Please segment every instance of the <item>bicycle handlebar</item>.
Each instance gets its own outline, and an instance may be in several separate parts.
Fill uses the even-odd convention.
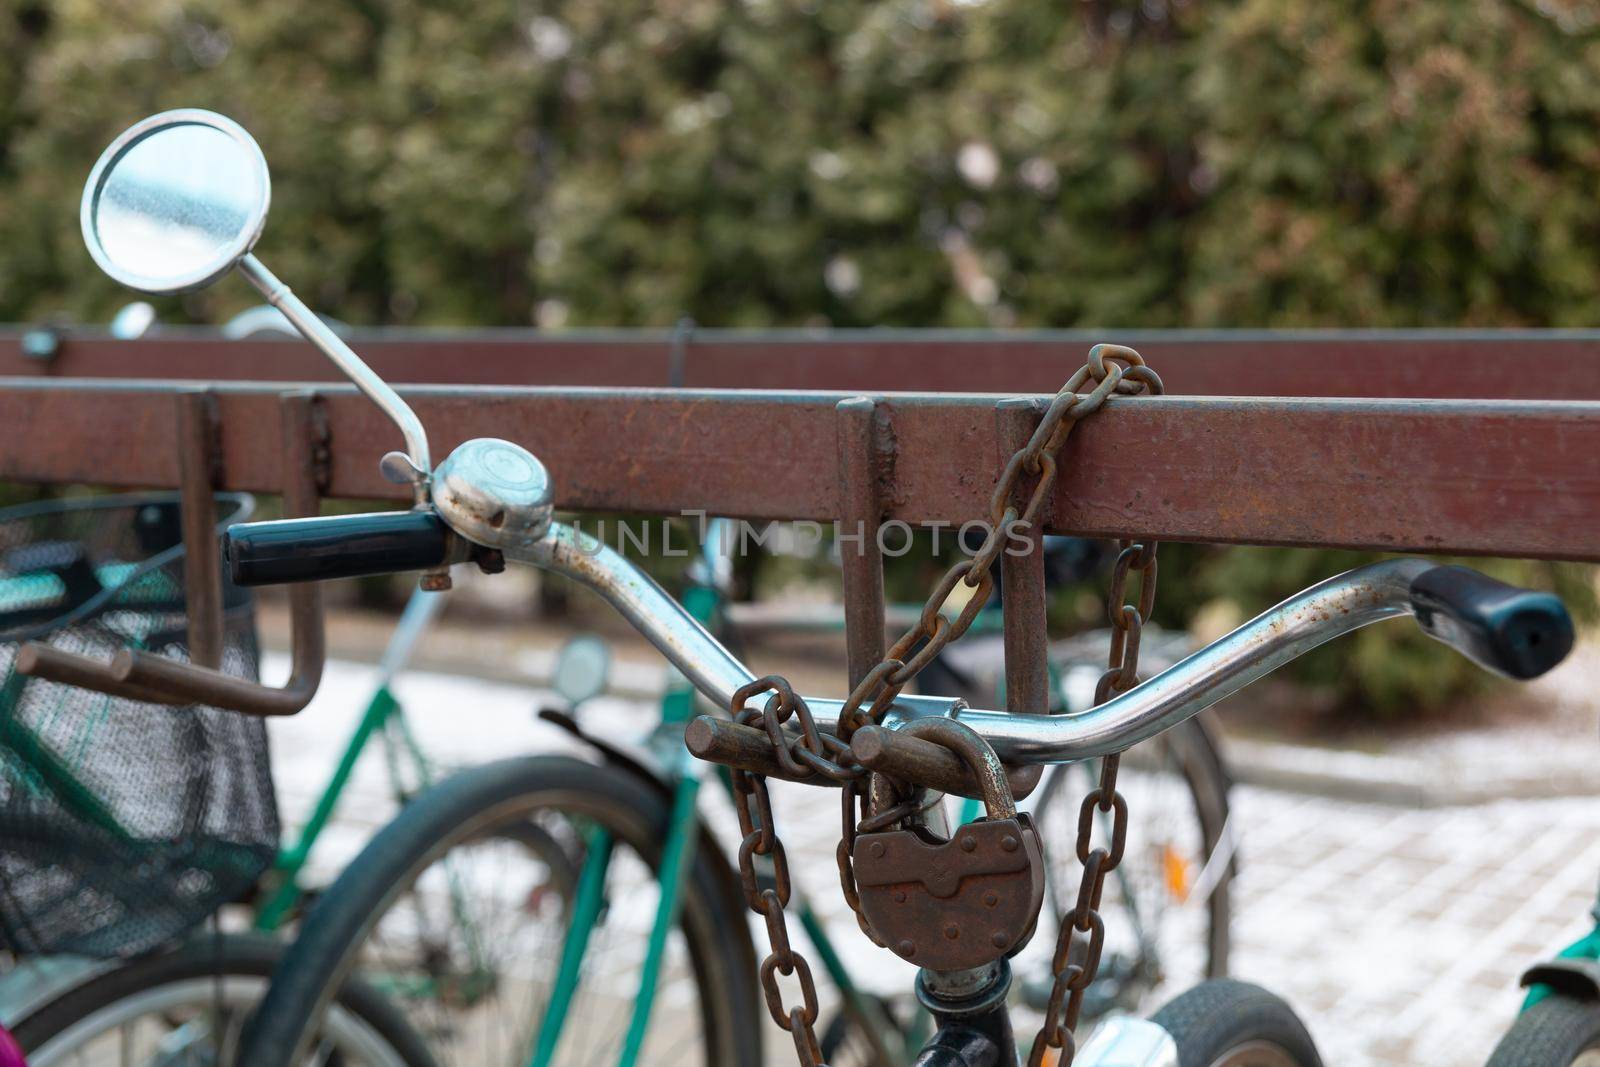
[[[225,532],[222,550],[234,584],[246,587],[433,569],[450,561],[456,537],[435,510],[428,509],[267,521],[235,525]]]
[[[897,729],[916,719],[933,716],[958,718],[981,734],[1007,763],[1052,763],[1106,755],[1154,737],[1301,655],[1344,633],[1396,616],[1413,614],[1426,632],[1491,670],[1516,678],[1532,678],[1559,663],[1572,645],[1573,625],[1562,603],[1550,594],[1517,589],[1467,569],[1413,558],[1379,562],[1338,575],[1291,597],[1170,668],[1079,716],[1027,716],[970,707],[957,698],[902,694],[880,726],[858,730],[853,741],[859,759],[876,770],[891,771],[915,761],[919,743]],[[619,553],[587,534],[559,523],[531,545],[505,549],[505,557],[570,577],[604,597],[707,697],[724,708],[754,674],[699,624],[682,605]],[[320,566],[322,574],[373,573],[434,565],[446,550],[436,515],[406,512],[242,525],[230,531],[229,559],[253,583],[302,579]],[[688,737],[694,754],[709,758],[752,750],[742,731],[763,732],[720,720],[703,719]],[[807,697],[817,725],[830,731],[837,725],[842,700]],[[317,567],[297,567],[288,557],[306,551],[304,535],[316,535]],[[389,522],[399,547],[381,548],[370,539]]]
[[[1517,680],[1538,677],[1560,662],[1571,650],[1574,640],[1573,623],[1563,603],[1553,594],[1519,589],[1462,566],[1436,566],[1411,581],[1410,604],[1420,627],[1431,636],[1451,646],[1484,668]]]

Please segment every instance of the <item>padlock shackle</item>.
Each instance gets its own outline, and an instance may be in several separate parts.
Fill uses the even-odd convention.
[[[972,771],[977,781],[987,817],[1001,819],[1017,817],[1017,808],[1005,767],[992,747],[972,728],[957,720],[944,718],[925,718],[907,723],[900,732],[941,746],[955,753]]]

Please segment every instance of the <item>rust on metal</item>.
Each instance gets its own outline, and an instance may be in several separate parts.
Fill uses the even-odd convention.
[[[947,840],[933,836],[924,826],[877,830],[895,817],[892,811],[878,811],[860,824],[859,832],[840,846],[849,846],[860,919],[875,941],[928,970],[943,972],[972,969],[998,960],[1023,945],[1032,934],[1045,891],[1042,847],[1029,816],[1019,814],[1002,765],[992,748],[967,726],[950,719],[922,719],[906,725],[900,736],[944,748],[963,763],[979,783],[986,817],[959,827]]]
[[[1046,610],[1042,535],[1036,530],[1018,529],[1001,561],[1007,711],[1043,715],[1049,711]],[[995,408],[998,461],[1001,465],[1026,444],[1044,409],[1043,402],[1030,398],[1003,401]],[[1026,543],[1026,554],[1017,550]]]
[[[116,696],[156,700],[165,704],[208,704],[254,715],[292,715],[308,705],[320,682],[326,648],[323,640],[322,595],[314,581],[290,587],[291,667],[289,684],[280,689],[226,673],[194,656],[184,662],[139,649],[122,648],[109,663],[31,642],[18,655],[18,671]],[[221,647],[222,578],[213,528],[213,443],[210,394],[182,388],[176,395],[168,394],[178,432],[173,448],[156,448],[175,459],[184,493],[184,547],[187,559],[187,593],[201,604],[190,621],[190,642],[205,653],[206,639]],[[317,514],[320,504],[317,487],[317,449],[320,427],[312,394],[282,394],[283,510],[292,517]],[[214,611],[204,606],[214,596]]]
[[[317,691],[326,655],[319,585],[301,582],[289,590],[292,668],[289,681],[279,689],[226,673],[200,663],[180,661],[141,650],[121,649],[108,664],[84,656],[60,652],[35,643],[24,648],[17,659],[19,671],[111,694],[178,704],[199,703],[262,716],[291,715],[303,709]],[[275,398],[280,415],[282,489],[285,513],[290,517],[316,514],[320,509],[317,456],[323,432],[314,395],[297,391]],[[185,506],[190,510],[196,493],[211,501],[211,487],[205,484],[202,449],[159,449],[153,451],[178,455],[180,471],[187,471]],[[205,405],[191,393],[180,393],[179,422],[183,442],[192,444],[205,420],[196,417]],[[217,570],[214,537],[208,520],[198,543],[187,544],[191,562],[209,554],[211,569]]]
[[[181,392],[175,398],[176,449],[178,454],[184,555],[183,567],[187,616],[188,658],[197,666],[215,668],[221,666],[223,647],[223,599],[221,569],[215,523],[214,488],[220,474],[219,447],[213,399],[204,389]]]
[[[1031,934],[1044,894],[1044,867],[1039,841],[1026,816],[978,820],[960,827],[949,841],[931,841],[912,829],[861,833],[855,839],[852,856],[863,914],[883,943],[903,959],[933,971],[955,971],[981,966],[1003,957]]]
[[[260,716],[292,715],[303,709],[317,692],[325,660],[325,639],[320,587],[318,583],[299,583],[290,587],[291,673],[284,687],[265,686],[255,681],[156,656],[124,650],[117,654],[111,669],[119,681],[165,693],[184,695],[190,700]],[[325,429],[318,412],[318,398],[311,392],[295,391],[275,397],[280,416],[284,510],[286,517],[313,516],[321,510],[318,485],[319,453],[325,443]]]
[[[851,749],[868,770],[890,766],[941,792],[981,799],[982,788],[970,769],[947,749],[934,743],[880,727],[866,727],[855,735]],[[796,777],[781,766],[765,730],[702,715],[691,721],[685,732],[685,744],[693,755],[711,762],[737,767],[763,776],[830,786],[840,782],[817,774]],[[1016,798],[1027,797],[1038,778],[1025,768],[1009,768],[1007,774],[1008,784]]]
[[[1343,332],[1339,331],[1076,331],[978,336],[940,331],[745,332],[694,328],[692,348],[682,331],[612,331],[551,336],[511,330],[455,334],[356,332],[350,341],[381,376],[393,382],[514,386],[541,385],[827,390],[874,394],[914,387],[929,392],[1054,392],[1091,344],[1108,339],[1135,346],[1161,368],[1171,392],[1190,396],[1419,397],[1450,399],[1600,399],[1600,333],[1540,331]],[[311,346],[291,339],[228,341],[194,330],[127,341],[89,332],[67,331],[55,358],[44,362],[22,354],[19,330],[0,331],[0,371],[2,375],[334,382],[339,376]],[[1559,373],[1524,373],[1528,366],[1559,368]]]
[[[1001,570],[1005,692],[1006,710],[1024,714],[1044,714],[1049,712],[1048,635],[1042,534],[1037,530],[1019,531],[1001,561]],[[1025,446],[1046,407],[1042,399],[1014,398],[995,405],[997,461],[1002,467],[1011,455]],[[1026,554],[1015,554],[1015,541],[1025,541],[1029,547]],[[1043,766],[1030,766],[1035,782],[1043,775]]]
[[[880,493],[882,457],[881,402],[869,397],[851,397],[837,402],[836,442],[840,488],[838,521],[843,596],[849,685],[854,688],[872,666],[882,659],[885,647],[885,612],[883,586],[883,555],[880,545],[881,522],[885,509]]]
[[[1106,538],[1136,531],[1158,539],[1600,560],[1600,465],[1600,402],[1313,400],[1162,397],[1110,403],[1060,473],[1048,531]],[[558,508],[674,513],[686,505],[734,517],[831,520],[841,513],[834,410],[844,395],[672,391],[410,387],[405,390],[441,455],[468,437],[499,436],[529,447],[552,470]],[[144,487],[177,485],[178,473],[171,449],[140,446],[169,439],[173,383],[12,380],[0,384],[0,479]],[[992,397],[901,394],[884,398],[894,419],[895,455],[886,519],[960,523],[983,511],[992,482],[996,441]],[[406,490],[382,480],[374,458],[402,442],[382,414],[350,387],[328,387],[324,397],[331,435],[329,496],[403,499]],[[234,384],[215,387],[223,448],[223,489],[276,492],[283,478],[281,450],[262,444],[275,439],[276,391],[268,385]],[[650,446],[630,450],[626,464],[592,443],[623,433]]]

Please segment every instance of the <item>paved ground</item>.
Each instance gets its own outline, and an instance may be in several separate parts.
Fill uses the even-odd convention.
[[[1281,990],[1304,1014],[1330,1065],[1351,1067],[1479,1067],[1519,1001],[1514,979],[1523,966],[1581,933],[1600,868],[1600,802],[1578,798],[1505,801],[1473,806],[1415,808],[1334,800],[1257,787],[1240,787],[1235,798],[1243,861],[1235,928],[1235,973]],[[413,672],[402,680],[399,690],[428,749],[463,764],[560,743],[531,713],[537,695],[525,687]],[[334,661],[319,699],[303,716],[272,724],[278,776],[289,821],[302,819],[369,687],[370,668]],[[806,791],[786,788],[775,798],[795,869],[821,900],[833,901],[833,817],[803,826]],[[380,763],[370,759],[358,770],[357,787],[316,860],[321,871],[332,872],[387,815]],[[866,944],[840,905],[826,909],[849,958],[876,988],[905,988],[907,968]],[[648,717],[649,706],[617,700],[598,702],[593,713],[610,728],[625,732]],[[785,1036],[773,1034],[771,1063],[790,1063]],[[276,656],[267,673],[284,670]]]
[[[1307,1019],[1328,1063],[1357,1067],[1479,1067],[1513,1015],[1517,1002],[1516,979],[1523,966],[1582,934],[1600,870],[1600,805],[1584,800],[1507,801],[1484,806],[1419,810],[1342,802],[1245,788],[1237,798],[1244,853],[1238,912],[1236,974],[1283,991]]]

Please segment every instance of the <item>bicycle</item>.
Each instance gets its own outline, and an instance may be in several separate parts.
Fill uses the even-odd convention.
[[[222,902],[254,884],[253,931],[165,942],[200,919],[211,905],[203,903],[178,920],[137,925],[150,904],[130,895],[124,926],[70,933],[58,926],[36,936],[23,918],[6,917],[6,944],[21,957],[0,979],[4,1020],[37,1067],[81,1059],[110,1042],[134,1050],[159,1029],[171,1052],[173,1031],[185,1031],[181,1043],[193,1050],[212,1040],[203,1021],[216,1008],[220,987],[242,1000],[258,998],[283,946],[273,935],[300,912],[310,891],[302,882],[303,868],[362,752],[379,732],[385,740],[396,802],[410,795],[409,780],[427,784],[435,773],[412,738],[389,683],[440,603],[437,595],[416,593],[380,666],[377,688],[303,830],[280,849],[259,881],[236,879],[210,900]],[[21,642],[99,626],[100,638],[71,637],[70,643],[111,638],[159,648],[182,637],[160,627],[183,609],[176,588],[184,553],[178,538],[179,500],[173,493],[44,501],[0,511],[6,549],[0,559],[0,633],[14,650]],[[100,768],[77,766],[98,722],[115,719],[133,723],[126,710],[111,712],[108,698],[90,702],[27,681],[8,652],[0,699],[6,724],[0,735],[12,779],[36,782],[71,812],[86,813],[100,824],[115,826],[119,796]],[[227,600],[230,668],[254,674],[253,612],[248,601],[232,590]],[[404,1031],[377,993],[353,988],[354,1014],[373,1029]],[[224,513],[217,530],[248,515],[255,505],[247,495],[219,497]],[[41,719],[38,707],[55,700],[59,711]],[[111,879],[102,889],[126,893]]]
[[[1229,804],[1230,779],[1213,723],[1199,715],[1147,746],[1140,768],[1140,836],[1147,862],[1118,868],[1116,907],[1126,915],[1121,937],[1109,947],[1088,1013],[1093,1019],[1111,1010],[1136,1011],[1160,991],[1228,974],[1231,884],[1238,870],[1236,837]],[[979,611],[960,646],[946,646],[918,675],[919,693],[959,698],[974,706],[1002,706],[1005,692],[1001,615],[996,603]],[[1080,714],[1091,707],[1101,669],[1094,665],[1096,645],[1105,647],[1106,632],[1085,633],[1052,646],[1047,654],[1049,709],[1051,714]],[[699,593],[699,575],[717,572],[713,561],[702,559],[692,570],[685,600],[710,594],[720,615],[695,615],[736,652],[746,619],[774,631],[841,633],[843,612],[812,612],[774,624],[740,611],[717,592]],[[1071,863],[1074,828],[1070,819],[1047,814],[1072,803],[1065,790],[1074,774],[1095,772],[1092,762],[1081,766],[1053,768],[1040,787],[1032,811],[1045,839],[1060,827],[1064,834],[1046,853]],[[1106,560],[1102,546],[1081,539],[1046,537],[1043,550],[1046,589],[1089,579]],[[1161,633],[1149,626],[1141,640],[1142,657],[1158,672],[1195,651],[1185,634]],[[1037,974],[1043,961],[1034,961],[1018,981],[1022,1003],[1041,1013],[1048,1005],[1048,974]],[[1065,910],[1064,894],[1072,890],[1065,867],[1051,866],[1045,881],[1056,915]],[[921,606],[886,604],[885,618],[902,628],[915,622]],[[982,814],[978,801],[967,797],[957,810],[956,821],[964,825]],[[707,527],[706,546],[720,544],[718,532]]]
[[[1600,899],[1590,913],[1596,925],[1588,933],[1559,952],[1556,957],[1534,965],[1523,974],[1522,983],[1528,990],[1515,1021],[1492,1052],[1487,1067],[1591,1067],[1600,1061]]]
[[[660,701],[658,725],[644,743],[656,757],[645,770],[649,785],[671,797],[664,859],[659,876],[661,894],[650,928],[646,962],[641,972],[620,1064],[637,1061],[657,996],[659,957],[678,912],[677,898],[683,890],[685,841],[712,837],[699,808],[704,777],[681,758],[683,728],[696,712],[696,692],[676,670],[672,670]],[[808,894],[797,889],[794,900],[798,917],[840,999],[840,1006],[824,1027],[823,1045],[831,1059],[848,1049],[881,1067],[905,1064],[924,1036],[925,1018],[864,991],[851,973]],[[726,621],[728,566],[725,520],[711,519],[707,524],[700,553],[687,570],[683,602],[694,617],[733,644],[738,636]],[[556,688],[568,704],[567,714],[542,711],[541,716],[562,726],[607,758],[607,747],[596,740],[596,731],[583,729],[575,714],[588,697],[603,687],[603,673],[594,669],[601,657],[582,651],[593,646],[577,638],[562,649],[555,673]],[[568,1000],[578,964],[568,962],[566,948],[586,944],[589,932],[569,927],[563,942],[561,978],[553,987],[541,1018],[549,1020],[558,1015],[548,1007]],[[540,1027],[538,1046],[548,1060],[561,1041],[560,1021]],[[716,876],[727,885],[738,876],[725,863]],[[562,683],[563,673],[584,676],[589,684]],[[731,778],[723,773],[717,781],[731,799]],[[753,966],[737,978],[748,986],[754,983]],[[565,668],[576,660],[587,660],[590,666],[575,672]],[[747,1054],[759,1063],[758,1032]],[[618,765],[639,774],[639,765],[623,763]]]
[[[375,740],[382,740],[391,798],[398,807],[437,777],[437,771],[417,743],[390,683],[443,603],[438,595],[419,590],[412,595],[381,660],[373,692],[299,834],[284,843],[247,902],[250,932],[184,940],[127,958],[101,959],[94,955],[28,955],[0,977],[0,1014],[39,1067],[81,1056],[110,1040],[133,1047],[157,1017],[168,1031],[185,1025],[188,1045],[197,1048],[210,1038],[191,1019],[216,1008],[216,981],[254,988],[258,997],[282,947],[275,935],[302,912],[315,891],[304,882],[304,868],[328,821],[340,803],[354,766]],[[82,553],[24,553],[12,545],[11,562],[0,582],[0,603],[6,606],[8,632],[40,615],[77,617],[85,601],[126,579],[131,564],[113,559],[101,560],[95,574],[81,574]],[[171,538],[176,537],[177,498],[170,493],[136,497],[101,497],[25,506],[0,513],[0,521],[24,522],[81,509],[113,523],[119,509],[155,518],[137,520]],[[293,335],[279,311],[263,305],[239,314],[222,328],[223,335],[236,338]],[[110,326],[113,336],[129,340],[150,333],[156,318],[150,304],[138,300],[121,308]],[[57,781],[91,799],[93,790],[74,780],[70,767],[52,763]],[[255,507],[248,496],[219,497],[237,520]],[[3,700],[15,705],[22,675],[12,674]],[[14,750],[46,759],[51,750],[34,742]],[[67,601],[51,600],[48,593],[65,589]],[[385,1019],[381,1026],[398,1031],[394,1020]]]
[[[1118,869],[1115,909],[1121,913],[1122,937],[1110,946],[1087,1014],[1095,1019],[1112,1010],[1136,1011],[1164,988],[1183,988],[1199,979],[1224,977],[1228,971],[1231,883],[1237,872],[1237,843],[1229,805],[1230,778],[1212,724],[1197,716],[1148,747],[1140,767],[1140,834],[1145,860]],[[978,614],[961,646],[947,646],[918,677],[919,692],[962,699],[975,706],[1001,706],[1005,699],[999,606],[991,604]],[[724,557],[736,539],[727,520],[711,520],[703,532],[701,557],[689,568],[684,603],[725,645],[737,651],[744,644],[743,618],[712,576],[732,570]],[[1100,669],[1093,664],[1095,644],[1104,647],[1106,634],[1094,631],[1052,645],[1047,658],[1050,714],[1078,714],[1090,709]],[[1070,859],[1075,817],[1069,793],[1073,778],[1095,770],[1090,764],[1052,768],[1038,788],[1031,810],[1050,855]],[[1100,545],[1071,538],[1046,538],[1044,548],[1046,589],[1088,579],[1106,560]],[[1194,650],[1185,634],[1159,633],[1152,626],[1141,639],[1144,657],[1156,671],[1172,665]],[[1047,974],[1036,975],[1045,961],[1035,960],[1018,981],[1021,1002],[1041,1013],[1048,1004]],[[810,613],[794,622],[764,625],[767,630],[834,633],[842,630],[842,614]],[[1046,877],[1047,894],[1060,913],[1070,890],[1065,869],[1052,866]],[[885,616],[900,626],[917,618],[917,606],[888,604]],[[955,809],[956,824],[970,823],[982,813],[978,801],[968,797]]]
[[[151,1017],[183,1018],[187,1011],[214,1009],[214,984],[218,977],[244,990],[236,998],[241,1005],[258,999],[282,950],[281,936],[322,890],[304,879],[313,850],[340,806],[355,766],[374,745],[381,745],[392,802],[397,810],[440,778],[439,769],[416,740],[393,683],[443,604],[443,594],[418,590],[413,593],[380,660],[371,694],[298,833],[285,840],[247,903],[250,931],[213,938],[203,937],[114,964],[84,958],[30,957],[0,979],[0,1004],[15,1006],[6,1017],[38,1067],[69,1060],[106,1041],[136,1042],[129,1030],[149,1029]],[[359,1013],[380,1018],[388,1043],[404,1047],[417,1041],[392,1015],[378,993],[355,988],[349,996],[370,1001]],[[551,862],[559,884],[570,885],[576,877],[562,861]],[[186,1040],[196,1047],[212,1039],[193,1025]],[[536,839],[529,845],[554,855],[557,847],[552,840]],[[190,993],[170,991],[180,985]]]
[[[1554,596],[1509,587],[1464,568],[1398,558],[1356,569],[1302,591],[1149,680],[1138,681],[1137,645],[1155,593],[1155,546],[1131,542],[1119,553],[1108,604],[1116,636],[1093,710],[1078,716],[1019,715],[967,707],[959,699],[903,693],[916,669],[971,623],[983,599],[975,593],[952,621],[940,611],[958,581],[986,596],[985,574],[1010,534],[1027,534],[1054,479],[1056,456],[1075,424],[1115,397],[1160,389],[1159,378],[1129,349],[1098,345],[1053,401],[1030,442],[1013,456],[994,494],[989,536],[979,554],[948,572],[914,627],[845,699],[803,698],[777,676],[758,679],[687,611],[615,551],[553,518],[549,476],[536,458],[512,442],[468,440],[434,468],[416,414],[252,255],[266,211],[265,165],[254,142],[235,124],[204,111],[157,115],[133,127],[101,158],[85,195],[84,230],[95,258],[114,278],[147,291],[197,287],[237,268],[392,419],[408,448],[384,458],[384,471],[412,488],[412,511],[236,525],[226,538],[231,573],[243,585],[442,568],[471,561],[490,572],[517,561],[571,577],[603,596],[732,720],[700,715],[684,734],[694,755],[730,766],[742,831],[739,889],[708,883],[682,901],[703,1021],[730,1004],[747,1009],[753,991],[716,984],[739,932],[701,942],[705,902],[738,897],[763,918],[771,949],[759,971],[768,1012],[793,1038],[801,1062],[818,1062],[817,1003],[810,968],[788,942],[785,912],[791,885],[766,786],[768,777],[842,786],[841,887],[867,932],[919,968],[916,992],[938,1027],[916,1059],[923,1066],[1012,1062],[1018,1052],[1006,1002],[1010,951],[1028,941],[1043,894],[1043,864],[1030,823],[1016,812],[1013,794],[1044,764],[1099,758],[1101,778],[1080,809],[1081,890],[1056,943],[1049,1014],[1029,1054],[1031,1064],[1074,1058],[1075,1028],[1103,949],[1102,892],[1126,848],[1127,802],[1116,787],[1121,752],[1163,733],[1298,655],[1347,631],[1403,614],[1480,665],[1518,679],[1537,676],[1564,659],[1574,640],[1571,619]],[[1308,1034],[1286,1003],[1255,987],[1226,980],[1202,984],[1146,1019],[1109,1019],[1075,1057],[1085,1064],[1319,1064]],[[337,915],[330,895],[308,917],[245,1037],[240,1059],[254,1067],[299,1061],[326,1005],[361,962],[350,953],[366,936],[369,916]],[[663,800],[621,780],[573,780],[565,809],[589,816],[585,836],[567,847],[603,851],[621,842],[654,869],[661,861],[660,823],[639,817]],[[482,770],[500,784],[503,810],[537,811],[526,759]],[[981,796],[988,814],[952,837],[930,792]],[[149,235],[166,229],[189,237],[150,251]],[[797,981],[801,1000],[786,1005],[778,976]],[[407,872],[410,857],[393,857],[387,876]],[[1110,822],[1108,843],[1091,845],[1101,820]],[[199,675],[160,669],[170,682]],[[710,1031],[702,1047],[722,1057]],[[697,945],[723,958],[694,958]],[[763,885],[758,856],[772,864]],[[389,830],[413,819],[414,804]]]
[[[1143,877],[1120,879],[1118,904],[1135,936],[1108,960],[1105,990],[1092,1015],[1133,1007],[1165,979],[1176,977],[1162,953],[1170,950],[1173,934],[1161,937],[1167,904],[1183,900],[1200,910],[1205,922],[1200,932],[1183,931],[1200,943],[1190,977],[1217,977],[1225,973],[1227,945],[1227,887],[1233,871],[1231,838],[1227,820],[1227,782],[1215,746],[1196,722],[1177,732],[1176,744],[1145,769],[1144,799],[1168,801],[1158,809],[1173,823],[1147,839],[1159,843],[1151,864],[1131,864]],[[821,1049],[832,1063],[863,1057],[872,1064],[908,1064],[925,1033],[926,1016],[913,1005],[894,1004],[861,992],[821,922],[808,894],[797,886],[792,904],[842,1004],[821,1027]],[[682,601],[693,616],[732,648],[742,645],[742,631],[728,618],[727,580],[733,536],[729,520],[711,519],[703,529],[700,552],[687,569]],[[648,745],[655,754],[656,788],[673,798],[666,852],[672,856],[676,837],[694,824],[695,787],[686,788],[675,772],[671,752],[681,744],[681,726],[690,716],[695,692],[675,671],[660,705],[661,723]],[[1070,773],[1058,770],[1041,785],[1034,815],[1047,835],[1056,826],[1071,826],[1070,815],[1057,815]],[[1052,664],[1052,710],[1068,711],[1076,694],[1074,663],[1069,656]],[[603,661],[586,640],[566,646],[556,668],[558,682],[569,660]],[[654,980],[646,966],[635,998],[634,1020],[648,1019]],[[1047,988],[1023,982],[1023,1001],[1037,1011],[1045,1007]],[[572,715],[544,714],[577,736],[590,740],[598,731],[585,731]],[[651,935],[658,939],[670,917],[671,893],[664,893]],[[598,684],[567,691],[557,684],[570,707],[578,707]],[[350,900],[352,913],[372,912],[379,903]],[[969,687],[976,679],[952,666],[950,677]],[[551,1002],[562,1003],[570,992],[564,983],[550,993]],[[971,822],[978,813],[963,804],[959,822]],[[342,892],[348,899],[371,884],[358,882]],[[1051,893],[1060,895],[1061,878],[1050,877]],[[676,875],[670,868],[663,871],[663,885],[670,885]],[[566,945],[584,935],[568,929]],[[360,856],[351,867],[366,865]]]

